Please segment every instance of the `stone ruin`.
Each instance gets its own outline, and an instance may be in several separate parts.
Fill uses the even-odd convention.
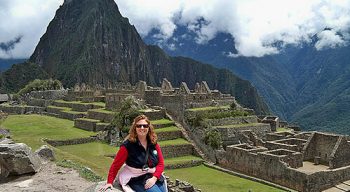
[[[217,158],[219,165],[229,169],[238,171],[245,174],[256,177],[284,186],[300,191],[319,191],[327,189],[339,183],[350,179],[350,153],[348,149],[350,146],[350,142],[346,136],[316,132],[304,132],[302,133],[268,133],[265,141],[259,142],[253,142],[227,146],[225,150],[221,150],[217,151]]]

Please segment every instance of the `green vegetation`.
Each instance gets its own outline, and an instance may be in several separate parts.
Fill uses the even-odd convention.
[[[23,95],[32,91],[36,91],[51,90],[58,90],[62,88],[62,85],[60,81],[59,80],[55,80],[49,79],[45,80],[35,79],[35,80],[30,82],[23,88],[18,92],[18,95]]]
[[[168,119],[160,119],[158,120],[151,120],[151,123],[154,125],[159,124],[157,125],[170,124],[175,122]]]
[[[206,145],[208,145],[214,149],[219,149],[222,144],[222,140],[221,135],[218,130],[214,129],[210,129],[205,132],[205,134],[204,141]]]
[[[53,140],[65,140],[70,139],[88,137],[96,134],[91,132],[90,132],[73,127],[73,121],[46,116],[36,115],[11,115],[4,121],[3,125],[5,128],[10,130],[12,136],[16,142],[23,142],[30,146],[34,150],[45,144],[42,140],[42,138],[45,138]]]
[[[89,111],[97,112],[101,113],[110,114],[115,114],[115,112],[108,110],[104,108],[99,108],[101,109],[90,109]]]
[[[187,109],[187,111],[195,111],[193,112],[198,111],[204,111],[215,110],[224,109],[228,109],[231,107],[229,106],[219,106],[215,107],[209,107],[195,108]]]
[[[136,100],[134,97],[130,96],[129,96],[122,101],[120,107],[115,114],[115,115],[111,123],[114,127],[115,126],[121,131],[126,133],[129,132],[129,129],[135,117],[136,117],[141,114],[139,111],[142,107]]]
[[[198,166],[189,168],[166,170],[166,175],[170,176],[170,178],[177,178],[189,182],[195,186],[195,187],[200,189],[204,192],[218,191],[223,192],[245,192],[249,191],[254,192],[273,192],[282,191],[284,190],[277,189],[260,183],[245,179],[215,170],[202,165]]]
[[[260,123],[248,123],[244,124],[240,124],[230,125],[216,126],[216,128],[237,128],[251,126],[249,127],[255,126],[259,126],[263,124]]]
[[[24,87],[31,81],[35,79],[45,79],[49,78],[49,75],[38,65],[34,63],[26,62],[25,63],[17,64],[12,65],[12,67],[6,71],[2,73],[1,72],[0,81],[0,92],[5,93],[15,93],[17,92]]]
[[[184,139],[180,138],[172,140],[160,141],[158,142],[160,146],[174,145],[178,145],[189,144],[189,142]]]
[[[165,164],[168,165],[179,164],[194,160],[203,160],[199,157],[194,156],[190,155],[187,155],[189,156],[184,156],[172,158],[169,158],[165,160]]]
[[[113,160],[110,156],[115,155],[118,150],[118,148],[109,145],[105,143],[95,142],[90,143],[74,145],[58,146],[56,151],[60,154],[58,160],[69,159],[89,167],[93,170],[99,175],[105,177]]]
[[[81,120],[91,122],[97,123],[101,121],[100,120],[85,118],[79,118],[76,120]]]
[[[291,129],[282,127],[278,127],[276,131],[279,132],[290,132],[293,130]]]
[[[180,129],[175,126],[170,126],[172,127],[167,127],[159,129],[156,129],[155,131],[156,133],[163,132],[168,132],[177,131]]]
[[[103,102],[89,102],[75,101],[71,101],[59,100],[55,100],[55,102],[60,103],[69,104],[73,104],[88,105],[93,105],[103,107],[105,107],[105,103]]]

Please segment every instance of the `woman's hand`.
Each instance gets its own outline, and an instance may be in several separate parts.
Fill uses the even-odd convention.
[[[113,185],[108,183],[107,184],[100,188],[99,191],[102,192],[106,191],[108,189],[113,189]]]
[[[149,189],[150,188],[156,183],[157,179],[154,175],[153,177],[147,180],[146,181],[145,185],[145,189]]]

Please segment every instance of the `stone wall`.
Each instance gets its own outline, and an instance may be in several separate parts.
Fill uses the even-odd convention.
[[[89,110],[88,113],[87,117],[91,119],[97,119],[101,121],[102,122],[108,122],[108,123],[112,122],[113,118],[114,118],[114,114],[113,112],[109,113],[99,112],[100,111]]]
[[[26,114],[33,113],[40,114],[44,112],[45,110],[46,109],[42,107],[32,106],[28,106],[16,105],[12,106],[8,105],[0,105],[0,110],[6,113],[11,114]]]
[[[96,131],[96,123],[100,122],[97,120],[88,119],[88,120],[84,118],[78,118],[74,120],[74,127],[76,127],[84,130],[91,131]]]
[[[193,146],[190,144],[182,144],[184,145],[179,145],[165,146],[161,146],[161,147],[163,154],[164,158],[171,158],[176,157],[189,155],[193,155],[194,153]]]
[[[330,157],[330,168],[339,168],[341,167],[350,165],[350,144],[347,140],[345,136],[340,136],[332,153]]]
[[[269,181],[300,191],[307,191],[314,192],[323,190],[329,188],[338,183],[350,179],[350,166],[342,167],[337,169],[327,170],[311,173],[305,173],[290,167],[299,167],[302,161],[301,153],[291,151],[283,150],[268,151],[262,148],[243,145],[237,145],[235,146],[228,146],[226,151],[219,151],[217,157],[218,161],[221,166],[234,170]]]
[[[267,141],[264,146],[269,149],[271,150],[274,149],[287,149],[289,150],[301,152],[304,146],[307,141],[308,140],[293,138],[287,138],[289,139],[284,139],[272,141]]]
[[[46,106],[52,105],[53,101],[54,100],[39,99],[32,98],[26,103],[31,106],[48,107]]]
[[[88,137],[86,138],[81,138],[65,140],[52,140],[46,139],[45,142],[46,142],[52,146],[57,147],[55,146],[72,145],[81,144],[85,143],[89,143],[97,140],[97,138],[95,137]]]
[[[339,137],[338,135],[320,133],[314,132],[307,142],[303,150],[304,152],[304,160],[314,161],[315,157],[316,157],[320,159],[320,163],[327,165],[329,165],[329,158],[336,144]]]
[[[268,133],[271,132],[270,125],[268,124],[259,124],[251,125],[247,124],[247,126],[227,128],[213,127],[215,128],[220,132],[223,140],[229,140],[237,135],[239,131],[240,132],[246,130],[250,130],[256,134],[257,136],[261,138],[265,136],[267,132]]]
[[[211,119],[205,120],[213,126],[231,125],[237,124],[248,123],[258,123],[257,116],[246,116],[244,117],[232,117],[217,119]]]
[[[68,94],[68,90],[47,90],[45,91],[33,91],[29,93],[29,97],[32,98],[38,99],[53,100],[59,100],[64,98]]]

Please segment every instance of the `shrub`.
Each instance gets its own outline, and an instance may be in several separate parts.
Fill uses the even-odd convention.
[[[205,134],[204,141],[206,145],[208,145],[214,149],[219,149],[222,144],[222,139],[220,134],[218,130],[214,129],[211,129],[211,128],[205,132]]]
[[[129,131],[130,126],[132,123],[134,118],[141,114],[139,111],[143,106],[139,103],[137,101],[134,97],[131,96],[126,98],[122,102],[120,107],[115,114],[111,124],[119,129],[119,131],[126,133]]]
[[[29,83],[22,89],[17,94],[21,96],[32,91],[36,91],[51,90],[57,90],[62,88],[62,83],[58,80],[54,80],[50,79],[46,80],[34,79],[36,80],[32,81]]]
[[[237,108],[237,104],[234,102],[232,102],[230,106],[231,109],[234,110]]]

